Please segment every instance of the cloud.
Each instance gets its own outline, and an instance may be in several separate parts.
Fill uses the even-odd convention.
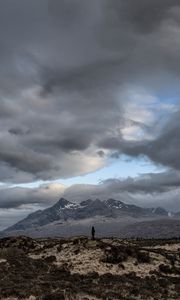
[[[71,201],[75,201],[79,202],[89,198],[94,199],[98,198],[104,200],[111,198],[117,199],[125,202],[126,203],[135,204],[144,207],[156,207],[160,206],[170,211],[180,211],[179,197],[180,187],[180,173],[176,171],[165,171],[167,172],[155,173],[151,173],[143,174],[134,178],[120,179],[114,178],[106,180],[101,183],[96,185],[84,184],[78,184],[67,187],[64,191],[63,196]]]
[[[57,201],[62,196],[71,201],[79,202],[90,198],[94,199],[99,198],[103,200],[113,197],[116,199],[120,199],[126,202],[131,202],[138,203],[138,197],[143,198],[144,204],[146,206],[150,206],[152,202],[157,202],[154,200],[170,193],[173,194],[180,188],[180,173],[176,171],[165,171],[167,172],[155,173],[149,173],[140,175],[134,178],[130,177],[123,179],[114,178],[106,180],[98,184],[78,184],[67,187],[59,183],[55,183],[43,184],[38,187],[33,188],[23,187],[0,187],[1,194],[0,205],[0,209],[11,209],[20,208],[28,206],[48,207]],[[177,202],[177,207],[180,207]],[[148,200],[146,202],[146,196]]]
[[[178,149],[179,145],[179,126],[178,113],[169,117],[160,127],[155,123],[164,115],[164,111],[153,110],[158,100],[165,104],[164,96],[179,99],[179,53],[180,49],[179,38],[180,31],[178,19],[180,14],[179,0],[133,1],[114,0],[110,2],[105,0],[92,1],[74,0],[61,1],[31,0],[2,1],[0,5],[0,69],[0,87],[1,91],[0,106],[0,180],[6,182],[27,182],[41,179],[46,180],[71,177],[92,172],[105,165],[108,156],[115,157],[122,153],[132,156],[146,155],[155,162],[172,168],[179,169]],[[136,97],[128,91],[135,88],[144,92],[142,100],[142,93]],[[135,115],[126,113],[131,109],[131,113],[136,103]],[[148,101],[152,101],[151,108]]]
[[[131,1],[133,0],[127,0],[126,2],[113,0],[107,5],[116,18],[117,22],[122,23],[129,25],[130,29],[136,32],[140,32],[142,34],[147,34],[153,32],[159,28],[164,20],[168,19],[170,11],[173,7],[179,6],[178,0],[172,0],[174,1],[166,0],[157,0],[159,1],[153,0],[152,1],[144,0],[146,1],[140,0]]]
[[[17,187],[3,187],[3,185],[0,189],[1,194],[0,205],[0,209],[25,209],[29,210],[31,207],[31,211],[32,210],[38,207],[40,208],[44,208],[51,205],[56,202],[58,195],[61,195],[64,191],[66,187],[64,185],[56,183],[52,183],[50,184],[42,184],[40,187],[36,188],[26,188],[15,186]]]
[[[101,183],[97,185],[81,184],[73,185],[70,187],[65,189],[64,196],[68,198],[74,199],[78,201],[93,197],[94,198],[106,199],[110,197],[114,197],[119,199],[123,193],[128,193],[132,195],[137,194],[137,195],[141,194],[145,197],[147,194],[156,196],[159,194],[161,194],[178,189],[180,185],[180,173],[173,171],[166,171],[168,172],[154,173],[149,173],[140,175],[134,178],[130,177],[126,179],[114,179],[114,178],[106,180]]]

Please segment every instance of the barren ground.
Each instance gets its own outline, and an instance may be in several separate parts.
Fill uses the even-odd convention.
[[[49,300],[78,299],[83,300],[94,299],[109,299],[107,300],[126,299],[131,300],[135,299],[140,300],[180,299],[180,240],[124,240],[109,238],[92,241],[85,237],[77,237],[69,239],[33,239],[25,237],[16,237],[12,238],[5,238],[0,240],[0,299],[6,299],[13,300],[17,299],[40,300]]]

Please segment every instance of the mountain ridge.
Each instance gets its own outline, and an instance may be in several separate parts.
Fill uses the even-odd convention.
[[[116,218],[120,217],[129,216],[134,218],[145,217],[157,217],[164,216],[168,217],[169,213],[165,209],[160,207],[156,208],[145,208],[135,205],[131,204],[127,204],[119,200],[114,199],[110,198],[104,201],[97,199],[94,200],[90,199],[85,200],[79,203],[75,203],[68,200],[64,198],[60,198],[55,204],[50,207],[43,210],[39,210],[35,212],[28,215],[27,217],[13,225],[5,229],[3,232],[10,232],[20,230],[24,230],[28,229],[41,227],[45,225],[53,223],[55,221],[80,220],[88,218],[92,218],[98,216],[103,216],[107,218]]]

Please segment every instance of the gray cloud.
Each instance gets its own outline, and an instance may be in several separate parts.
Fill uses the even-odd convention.
[[[170,192],[175,191],[180,188],[180,173],[176,171],[166,171],[168,172],[156,173],[148,173],[134,178],[130,177],[126,179],[114,179],[114,178],[106,180],[96,185],[86,184],[78,184],[67,187],[59,183],[55,183],[43,184],[38,187],[32,188],[14,186],[16,187],[1,187],[0,190],[1,194],[0,203],[0,209],[20,208],[23,206],[27,206],[34,204],[38,205],[40,207],[45,207],[49,206],[57,201],[59,197],[63,196],[70,200],[79,202],[89,198],[98,198],[105,200],[110,197],[114,196],[115,198],[122,199],[127,202],[135,195],[140,195],[146,197],[146,195],[151,195],[155,198],[162,194],[164,195]],[[143,200],[145,206],[151,205],[151,202]]]
[[[178,150],[180,146],[180,134],[179,136],[180,128],[180,122],[179,115],[180,117],[180,112],[178,112],[178,113],[174,115],[172,120],[166,125],[163,131],[159,135],[157,139],[151,142],[147,142],[139,146],[138,145],[134,148],[136,153],[144,154],[151,158],[154,161],[173,168],[179,170],[180,168],[179,154]]]
[[[126,95],[131,86],[146,90],[150,95],[159,94],[163,103],[163,95],[167,94],[171,97],[179,97],[179,56],[180,46],[178,42],[179,38],[179,19],[180,13],[179,0],[159,0],[155,1],[135,0],[90,1],[78,0],[57,1],[37,0],[30,1],[26,0],[3,0],[0,4],[0,87],[1,91],[0,108],[0,180],[6,182],[25,182],[41,179],[65,178],[83,174],[93,171],[103,166],[106,162],[106,155],[112,157],[124,153],[133,156],[145,155],[156,162],[179,170],[179,159],[178,155],[179,141],[179,126],[178,113],[160,130],[155,135],[152,128],[143,120],[142,124],[131,120],[132,124],[152,131],[153,138],[150,142],[144,138],[140,141],[133,142],[125,139],[122,132],[127,120],[124,112],[129,102]]]
[[[99,145],[107,149],[116,150],[112,155],[112,157],[118,158],[123,152],[130,156],[135,157],[143,155],[149,157],[153,161],[159,164],[172,168],[179,170],[180,166],[179,154],[178,150],[180,146],[180,134],[179,136],[180,128],[180,110],[179,112],[174,113],[171,119],[166,124],[159,132],[157,136],[152,140],[144,140],[133,142],[129,142],[125,141],[121,138],[113,136],[108,137],[101,141]]]
[[[180,176],[179,172],[171,171],[166,172],[158,173],[149,173],[133,178],[130,177],[126,179],[114,179],[114,178],[106,180],[101,183],[97,185],[74,185],[66,189],[63,195],[68,198],[75,199],[79,201],[84,199],[93,197],[94,198],[106,199],[113,196],[118,199],[122,197],[122,193],[128,193],[132,195],[136,194],[139,195],[139,194],[144,195],[144,198],[148,195],[153,195],[156,197],[161,194],[162,194],[178,189],[180,186]],[[146,204],[145,198],[144,201],[144,205],[151,205],[148,200]],[[128,197],[124,200],[128,202]]]
[[[180,189],[180,172],[170,171],[169,172],[165,172],[153,174],[151,173],[142,175],[135,178],[119,179],[115,179],[113,178],[105,181],[98,185],[78,184],[65,189],[63,196],[68,199],[79,202],[85,199],[89,199],[90,198],[94,199],[98,198],[104,200],[111,198],[117,199],[123,201],[127,203],[135,204],[144,207],[156,207],[160,206],[170,211],[180,211],[179,195]]]
[[[0,209],[19,209],[17,208],[23,209],[31,207],[31,209],[34,209],[34,205],[40,208],[44,208],[48,206],[49,206],[57,201],[58,194],[62,194],[65,188],[63,185],[59,184],[43,184],[39,187],[37,188],[17,187],[19,186],[13,187],[1,187],[0,190],[1,194],[0,205]]]
[[[122,1],[118,1],[114,0],[107,4],[110,9],[110,12],[114,14],[115,19],[120,23],[124,23],[130,26],[131,30],[137,31],[143,34],[151,33],[159,27],[163,21],[169,17],[169,13],[170,9],[174,7],[179,6],[178,0],[172,0],[174,1],[166,0],[158,0],[160,1],[152,0],[153,1],[144,0],[146,1],[140,0],[131,1],[133,0]]]

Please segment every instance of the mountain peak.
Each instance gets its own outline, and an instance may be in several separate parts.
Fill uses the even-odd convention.
[[[108,207],[115,208],[121,208],[126,206],[122,201],[113,199],[114,198],[109,198],[109,199],[105,201],[105,202]]]
[[[161,207],[158,207],[153,209],[153,213],[160,215],[162,215],[167,216],[168,214],[168,213],[165,209]]]
[[[94,203],[101,203],[102,201],[100,199],[96,198],[94,201]]]
[[[64,208],[66,206],[71,203],[71,202],[62,197],[63,198],[61,198],[55,203],[54,207]]]
[[[88,199],[86,200],[85,200],[81,202],[80,203],[81,206],[85,206],[89,205],[94,201],[92,199]]]

